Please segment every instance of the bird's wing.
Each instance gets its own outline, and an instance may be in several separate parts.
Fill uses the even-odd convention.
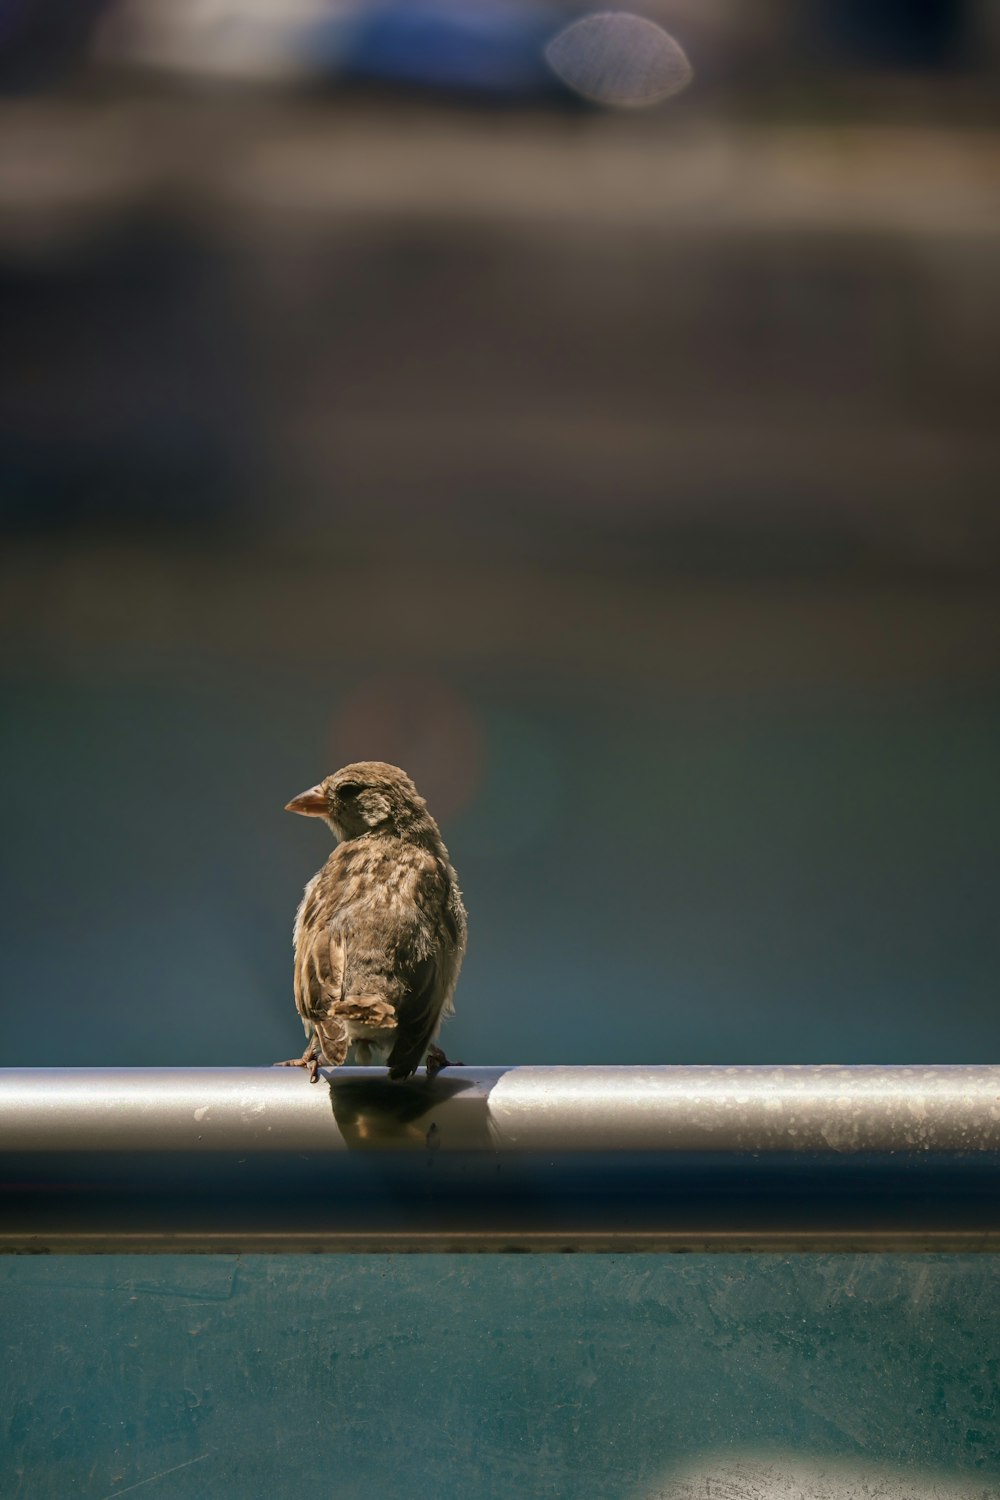
[[[346,958],[345,938],[343,932],[332,928],[325,922],[313,924],[303,924],[299,931],[295,954],[294,987],[296,1006],[307,1030],[315,1020],[326,1017],[343,996]]]
[[[406,1078],[416,1071],[435,1033],[440,1017],[443,1000],[443,987],[441,983],[438,956],[435,952],[426,958],[412,970],[411,985],[403,999],[396,1005],[397,1025],[395,1041],[387,1060],[390,1078]]]
[[[450,909],[450,885],[447,870],[439,859],[429,855],[417,873],[414,895],[415,921],[397,948],[397,970],[406,985],[406,992],[396,1003],[397,1026],[395,1042],[388,1059],[390,1077],[406,1077],[416,1070],[436,1032],[444,1005],[448,997],[451,947],[458,939]]]

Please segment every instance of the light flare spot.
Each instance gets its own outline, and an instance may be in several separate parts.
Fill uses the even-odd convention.
[[[546,46],[544,54],[549,67],[573,90],[593,102],[611,107],[628,108],[648,107],[682,91],[692,80],[694,70],[679,43],[654,21],[626,12],[599,12],[578,19],[558,33]]]

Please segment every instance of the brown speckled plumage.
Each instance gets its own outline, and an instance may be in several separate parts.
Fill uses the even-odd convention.
[[[351,1045],[360,1064],[387,1053],[390,1077],[406,1078],[414,1072],[430,1049],[437,1067],[447,1061],[432,1044],[444,1015],[453,1011],[452,999],[466,945],[467,923],[457,879],[438,827],[409,777],[399,768],[380,762],[358,762],[343,768],[288,804],[288,810],[324,818],[340,841],[324,866],[307,885],[295,921],[294,994],[309,1042],[299,1063],[307,1066],[343,1064]]]

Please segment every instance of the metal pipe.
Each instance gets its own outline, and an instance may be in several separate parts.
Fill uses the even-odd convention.
[[[0,1251],[301,1251],[305,1250],[1000,1249],[1000,1066],[938,1067],[590,1067],[454,1068],[436,1078],[390,1084],[381,1069],[333,1069],[312,1087],[301,1072],[281,1069],[0,1070]]]
[[[345,1151],[361,1145],[386,1149],[423,1149],[430,1134],[436,1150],[607,1151],[733,1150],[738,1151],[895,1151],[1000,1149],[1000,1066],[874,1067],[544,1067],[451,1068],[430,1082],[421,1075],[404,1084],[388,1082],[383,1068],[323,1070],[320,1084],[311,1087],[301,1070],[270,1068],[107,1069],[0,1069],[0,1150],[45,1151],[137,1150]]]

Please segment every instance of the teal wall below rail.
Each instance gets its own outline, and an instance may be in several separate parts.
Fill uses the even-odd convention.
[[[803,1479],[780,1481],[780,1473],[811,1474],[810,1499],[1000,1498],[1000,1263],[992,1256],[690,1256],[615,1257],[55,1257],[0,1260],[0,1328],[2,1332],[0,1491],[5,1500],[105,1500],[134,1493],[139,1499],[342,1500],[543,1497],[610,1500],[801,1495]]]

